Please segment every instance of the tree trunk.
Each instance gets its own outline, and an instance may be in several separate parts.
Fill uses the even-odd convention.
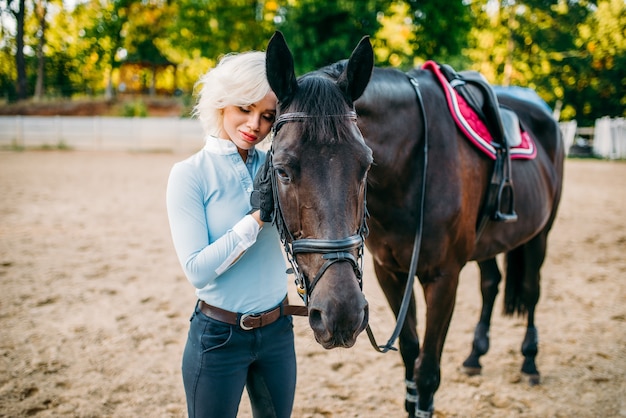
[[[46,20],[45,20],[47,9],[47,2],[42,0],[41,0],[36,3],[35,9],[40,25],[39,34],[40,34],[37,51],[38,66],[37,75],[37,79],[35,89],[35,100],[41,100],[44,95],[45,65],[45,59],[44,52],[46,28]]]
[[[151,70],[152,68],[152,76],[151,85],[149,91],[149,96],[155,96],[156,94],[156,80],[157,70],[157,66],[153,64]]]
[[[107,83],[105,89],[105,98],[107,101],[113,99],[114,95],[113,76],[113,72],[115,60],[115,52],[113,49],[109,54],[108,59],[109,63],[109,67],[107,73]],[[117,44],[119,45],[119,41]]]
[[[113,86],[112,73],[112,69],[107,70],[107,81],[105,91],[105,98],[107,101],[112,99],[113,97]]]
[[[19,0],[19,9],[17,12],[13,12],[16,19],[17,27],[17,32],[16,45],[17,49],[16,54],[16,65],[17,73],[16,92],[18,100],[22,100],[27,98],[27,87],[26,68],[24,52],[24,34],[25,12],[25,0]]]

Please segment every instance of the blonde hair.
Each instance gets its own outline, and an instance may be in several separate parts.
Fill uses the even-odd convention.
[[[202,85],[198,95],[198,100],[192,115],[198,117],[206,135],[218,135],[223,126],[223,109],[228,106],[248,106],[264,98],[271,90],[266,78],[265,61],[266,53],[257,51],[227,54],[219,60],[217,66],[201,76],[195,86]]]

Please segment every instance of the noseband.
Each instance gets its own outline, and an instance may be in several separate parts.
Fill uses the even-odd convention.
[[[362,290],[364,240],[368,234],[366,219],[367,215],[365,193],[363,200],[363,218],[356,234],[340,239],[317,239],[313,238],[295,239],[291,232],[287,229],[279,200],[276,175],[273,169],[273,163],[270,159],[270,173],[274,202],[274,219],[288,259],[292,267],[288,272],[294,274],[298,293],[306,305],[315,287],[328,268],[335,263],[343,261],[350,263],[356,276],[359,286]],[[341,115],[310,115],[303,112],[296,112],[286,113],[278,117],[274,125],[273,131],[274,137],[283,125],[290,122],[299,122],[315,118],[345,118],[356,122],[357,118],[356,112],[351,111]],[[321,254],[325,262],[311,281],[307,281],[298,264],[296,258],[296,254]],[[268,154],[267,158],[273,158],[273,144]],[[352,254],[356,249],[357,257]]]

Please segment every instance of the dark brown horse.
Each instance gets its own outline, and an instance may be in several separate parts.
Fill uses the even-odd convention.
[[[292,55],[279,32],[267,46],[267,77],[280,102],[272,153],[275,177],[276,221],[284,238],[285,246],[309,309],[310,324],[318,341],[326,348],[351,346],[367,323],[368,308],[361,292],[361,238],[368,232],[363,220],[366,195],[369,232],[366,244],[373,257],[376,275],[394,313],[398,316],[416,242],[421,244],[416,272],[426,300],[426,326],[421,347],[417,333],[415,298],[411,290],[409,311],[399,333],[399,346],[406,370],[407,392],[406,408],[410,416],[432,417],[434,395],[440,384],[440,359],[454,307],[459,274],[465,263],[474,259],[480,265],[483,306],[470,355],[464,365],[471,374],[480,371],[479,357],[487,352],[490,320],[501,276],[495,257],[504,252],[506,261],[505,311],[528,314],[528,328],[521,348],[524,359],[522,371],[538,382],[539,373],[536,367],[537,341],[534,314],[539,295],[540,270],[546,253],[547,236],[556,214],[561,192],[564,151],[557,122],[540,105],[504,96],[500,100],[515,112],[525,130],[535,142],[537,154],[534,159],[511,161],[517,222],[480,222],[495,161],[476,150],[464,137],[450,116],[442,89],[430,71],[416,70],[406,73],[393,69],[373,68],[373,54],[368,40],[364,38],[348,59],[295,79]],[[358,115],[358,129],[354,122],[354,109]]]

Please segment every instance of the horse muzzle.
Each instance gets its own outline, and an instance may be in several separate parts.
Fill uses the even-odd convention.
[[[290,247],[286,246],[287,254],[320,257],[316,262],[321,262],[314,277],[310,281],[302,274],[295,257],[289,257],[296,276],[296,282],[303,291],[301,294],[308,308],[309,322],[317,341],[325,348],[343,347],[348,348],[354,345],[359,334],[368,326],[368,304],[362,292],[362,260],[364,237],[364,229],[360,233],[341,239],[305,239],[293,240]]]
[[[352,347],[356,342],[358,335],[368,326],[369,312],[369,305],[360,290],[357,294],[349,298],[338,299],[334,297],[325,298],[321,297],[317,294],[311,298],[309,306],[309,322],[317,342],[326,349],[330,349],[339,347],[348,348]]]

